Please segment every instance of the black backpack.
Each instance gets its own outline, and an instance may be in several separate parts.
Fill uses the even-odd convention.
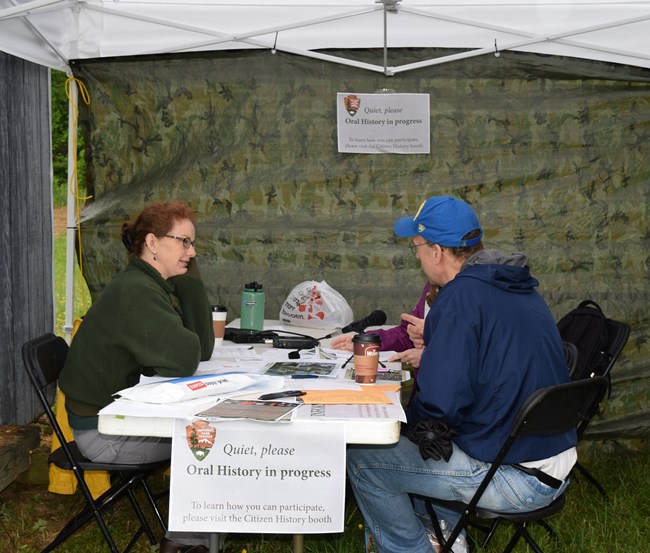
[[[571,375],[571,380],[578,380],[590,377],[594,375],[606,376],[610,380],[610,374],[605,375],[611,360],[611,356],[609,352],[609,336],[607,319],[599,305],[591,300],[584,300],[574,309],[561,318],[557,324],[563,341],[575,344],[578,350],[578,358],[576,366]]]

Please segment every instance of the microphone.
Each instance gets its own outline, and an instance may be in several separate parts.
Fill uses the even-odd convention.
[[[387,316],[385,312],[380,310],[376,310],[362,319],[353,322],[346,326],[341,328],[341,333],[355,332],[360,333],[370,326],[381,326],[386,322]]]

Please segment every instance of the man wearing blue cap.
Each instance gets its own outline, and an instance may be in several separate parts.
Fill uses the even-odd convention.
[[[358,446],[348,448],[348,477],[379,553],[431,553],[431,543],[410,499],[412,495],[469,502],[506,438],[518,409],[533,390],[569,381],[560,335],[550,310],[535,289],[539,282],[531,276],[524,254],[507,255],[482,248],[482,228],[470,205],[453,197],[439,196],[426,199],[414,216],[397,219],[393,229],[397,236],[411,239],[410,249],[415,253],[427,278],[441,288],[424,324],[425,351],[422,355],[415,393],[407,409],[408,422],[398,443],[390,446]],[[478,505],[507,512],[528,511],[548,505],[565,489],[568,474],[576,460],[576,436],[574,430],[560,436],[529,437],[516,443]],[[448,428],[447,438],[431,443],[421,439],[431,429]],[[460,514],[436,508],[437,517],[454,527]],[[514,464],[539,470],[552,478],[543,481]]]

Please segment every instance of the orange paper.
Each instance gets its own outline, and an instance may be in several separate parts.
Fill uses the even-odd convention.
[[[342,404],[391,404],[392,402],[383,392],[380,388],[371,388],[371,391],[367,389],[371,387],[364,387],[363,391],[349,390],[309,390],[301,398],[305,404],[323,404],[327,405]]]
[[[399,392],[401,388],[401,383],[388,383],[390,384],[385,384],[363,385],[362,383],[361,388],[365,391],[372,392],[373,390],[383,392]]]

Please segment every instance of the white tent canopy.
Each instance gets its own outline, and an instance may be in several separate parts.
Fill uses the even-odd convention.
[[[550,0],[327,0],[304,2],[293,0],[257,0],[253,1],[209,0],[0,0],[0,50],[48,67],[66,70],[69,60],[227,49],[265,48],[324,59],[390,75],[411,69],[466,57],[511,50],[590,59],[650,68],[650,1]],[[390,66],[390,48],[433,47],[468,50],[462,53],[395,67]],[[332,56],[318,51],[328,49],[385,48],[383,67]]]
[[[237,49],[264,49],[306,56],[388,75],[474,56],[497,55],[507,50],[586,59],[650,68],[650,1],[548,0],[317,0],[306,2],[286,0],[0,0],[0,50],[31,62],[70,73],[70,60]],[[73,195],[70,191],[68,203],[68,233],[66,315],[65,332],[69,336],[72,332],[74,244],[76,218]],[[450,53],[400,66],[391,65],[390,48],[449,48]],[[384,49],[383,65],[354,60],[354,50],[342,57],[327,50]],[[76,136],[75,110],[70,110],[70,137]],[[69,173],[71,189],[75,189],[76,171],[70,160]],[[72,106],[77,106],[77,89],[73,80],[70,88]],[[69,152],[75,153],[74,143],[69,143]]]

